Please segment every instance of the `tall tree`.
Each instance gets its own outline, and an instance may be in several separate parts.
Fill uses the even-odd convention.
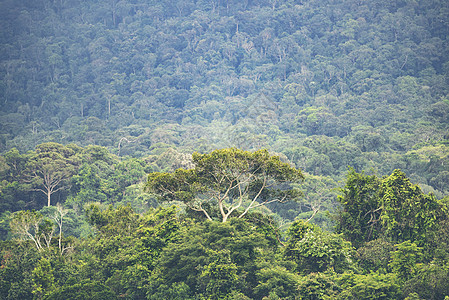
[[[214,207],[219,210],[222,221],[226,222],[233,212],[240,209],[238,216],[240,218],[244,216],[252,209],[274,202],[285,202],[291,200],[297,200],[302,193],[291,184],[298,182],[304,178],[300,171],[281,161],[278,156],[270,155],[266,149],[253,152],[244,151],[234,148],[213,151],[208,154],[193,153],[193,160],[194,168],[189,170],[179,169],[172,173],[165,173],[157,172],[149,174],[145,189],[159,196],[160,200],[167,201],[177,200],[183,202],[192,210],[202,212],[208,220],[212,220],[212,213]]]
[[[20,240],[29,240],[33,241],[38,251],[40,251],[45,248],[49,248],[51,240],[53,236],[55,230],[54,226],[48,219],[44,218],[42,214],[34,211],[19,211],[13,214],[10,223],[11,232]]]
[[[51,196],[60,190],[68,188],[67,181],[74,173],[79,163],[74,151],[70,148],[56,143],[45,143],[37,146],[34,156],[29,159],[28,166],[27,182],[30,182],[34,191],[39,191],[45,194],[47,198],[47,206],[51,206]]]

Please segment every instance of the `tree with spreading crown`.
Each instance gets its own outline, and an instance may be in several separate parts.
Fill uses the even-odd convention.
[[[202,212],[208,220],[212,220],[212,213],[214,207],[219,209],[222,222],[226,222],[233,212],[240,218],[246,215],[250,210],[270,203],[291,201],[298,200],[302,194],[294,184],[302,181],[304,177],[301,171],[280,160],[279,156],[272,155],[266,150],[260,150],[253,152],[245,151],[234,148],[216,150],[208,154],[194,153],[192,157],[194,168],[186,170],[181,168],[172,173],[158,172],[150,173],[145,187],[146,191],[156,194],[163,201],[181,201],[189,208],[195,211]]]

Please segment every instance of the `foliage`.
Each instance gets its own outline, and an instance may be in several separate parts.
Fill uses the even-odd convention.
[[[281,267],[269,267],[260,269],[257,275],[260,283],[255,287],[254,294],[257,299],[263,299],[265,295],[265,297],[287,299],[293,299],[297,293],[299,282],[299,276]]]
[[[398,277],[402,280],[407,280],[415,276],[418,268],[418,264],[422,262],[422,250],[416,244],[409,241],[406,241],[402,243],[395,245],[398,249],[392,253],[392,258],[390,264],[389,264],[393,271],[398,274]]]
[[[340,273],[355,267],[352,260],[353,250],[349,242],[343,240],[341,236],[323,231],[319,228],[301,221],[297,221],[290,227],[289,231],[290,239],[285,249],[285,257],[290,260],[294,261],[297,265],[296,270],[303,274],[307,274],[319,272],[323,272],[327,270],[333,270]]]
[[[33,211],[17,211],[12,217],[10,222],[10,226],[12,234],[16,236],[20,240],[29,240],[33,242],[36,248],[40,251],[46,248],[50,248],[51,240],[55,231],[54,224],[49,220],[43,217],[41,213]]]
[[[298,289],[299,299],[334,299],[339,294],[340,289],[336,282],[329,276],[323,273],[311,273],[300,280]]]
[[[43,299],[50,300],[75,299],[80,300],[94,299],[96,300],[107,299],[117,299],[118,297],[107,287],[99,282],[88,280],[84,280],[77,283],[73,281],[67,282],[67,284],[51,293]]]
[[[186,204],[188,208],[204,213],[208,220],[213,220],[206,206],[213,205],[218,207],[222,221],[226,222],[233,212],[237,212],[239,219],[247,214],[249,210],[275,202],[282,203],[291,200],[296,200],[301,193],[290,185],[304,178],[302,173],[286,163],[281,162],[279,157],[270,155],[266,149],[253,152],[243,151],[235,148],[216,150],[208,154],[193,153],[194,168],[189,170],[179,169],[172,173],[150,173],[145,187],[147,191],[157,194],[162,201],[177,200]],[[238,212],[238,208],[244,211]]]
[[[1,246],[0,285],[1,297],[7,299],[26,298],[47,299],[102,299],[106,298],[145,299],[359,299],[376,297],[380,299],[395,299],[414,296],[436,298],[447,293],[447,266],[444,235],[434,252],[426,252],[410,240],[393,246],[386,241],[377,240],[366,243],[355,252],[348,241],[343,240],[341,235],[325,231],[303,220],[293,221],[287,232],[288,238],[285,242],[279,235],[278,225],[268,216],[252,212],[241,218],[231,218],[228,222],[192,220],[182,215],[177,207],[151,209],[143,215],[138,214],[129,206],[112,207],[93,203],[85,207],[86,218],[94,229],[94,234],[77,239],[62,236],[62,245],[70,245],[70,250],[62,251],[55,235],[47,248],[36,251],[36,243],[3,242]],[[48,207],[40,212],[21,211],[13,214],[16,219],[35,220],[41,221],[48,215],[60,212],[54,223],[60,230],[69,226],[59,227],[59,220],[67,220],[62,209]],[[444,232],[444,220],[438,230]],[[436,235],[432,235],[432,243],[437,243]],[[31,235],[36,232],[29,227]]]
[[[449,285],[447,282],[448,274],[448,264],[440,265],[432,263],[431,264],[418,266],[416,276],[408,280],[404,285],[404,293],[409,296],[415,293],[422,299],[444,299],[448,295],[449,289]]]
[[[388,1],[328,0],[174,1],[163,0],[99,1],[0,0],[0,298],[5,299],[367,299],[442,299],[448,295],[448,279],[449,106],[449,17],[446,0]],[[262,190],[264,180],[260,173],[250,172],[254,183],[227,191],[234,172],[260,163],[275,181],[280,178],[294,184],[288,187],[282,183]],[[175,198],[167,195],[162,199],[142,192],[148,172],[180,189]],[[291,176],[303,180],[301,201],[285,203],[268,202],[300,189]],[[165,207],[164,201],[178,199],[203,212]],[[325,231],[333,225],[326,211],[334,212],[337,233]],[[339,198],[335,192],[351,166]],[[201,197],[216,191],[216,200]],[[212,175],[229,177],[219,183]]]
[[[55,288],[55,280],[52,267],[49,260],[45,258],[41,258],[32,272],[33,289],[32,293],[34,294],[36,299],[42,299],[46,296],[50,294]]]
[[[339,299],[401,299],[402,295],[398,281],[394,274],[387,274],[371,273],[366,275],[344,274],[339,278],[337,280],[342,290],[341,294],[337,297]]]
[[[369,271],[378,271],[382,273],[386,273],[389,269],[388,266],[391,256],[391,252],[395,249],[394,245],[382,238],[378,238],[380,239],[373,240],[366,243],[357,249],[357,253],[356,255],[359,264],[364,270]]]
[[[367,175],[364,173],[356,173],[354,169],[350,169],[347,175],[345,187],[341,190],[342,192],[338,199],[341,205],[341,211],[338,213],[336,227],[336,231],[341,233],[356,246],[360,246],[364,242],[376,239],[381,235],[381,227],[380,216],[382,212],[382,208],[379,203],[378,196],[381,180],[374,175]]]
[[[43,192],[47,197],[47,206],[51,206],[51,195],[62,189],[67,188],[64,184],[75,172],[79,160],[75,156],[75,151],[69,148],[56,143],[44,143],[46,144],[41,144],[36,147],[35,155],[30,158],[28,164],[25,177],[31,184],[33,190]]]
[[[429,233],[437,229],[438,221],[445,218],[442,205],[432,194],[428,195],[423,194],[419,186],[411,184],[409,180],[402,171],[395,170],[390,176],[383,180],[380,197],[382,205],[382,213],[381,217],[385,232],[389,236],[395,241],[403,241],[408,240],[417,241],[419,245],[424,245],[427,237]]]
[[[0,279],[0,295],[2,299],[32,299],[33,297],[32,291],[33,289],[32,271],[39,260],[39,255],[37,251],[33,251],[30,249],[30,245],[8,241],[9,242],[2,242],[0,246],[1,254]]]
[[[418,185],[413,185],[401,170],[395,170],[390,176],[380,179],[374,175],[357,174],[353,169],[348,174],[346,185],[342,190],[343,194],[339,199],[342,208],[336,215],[336,231],[342,233],[357,247],[376,238],[385,237],[394,242],[401,242],[409,240],[423,246],[430,241],[433,237],[433,233],[438,230],[439,222],[447,218],[446,206],[442,202],[437,200],[433,194],[424,194]]]
[[[140,186],[143,182],[146,172],[152,170],[151,166],[142,159],[129,158],[120,160],[115,156],[109,153],[107,149],[99,146],[90,146],[83,148],[73,145],[63,145],[55,143],[44,143],[36,147],[35,151],[31,151],[26,154],[21,154],[14,149],[5,154],[4,159],[6,165],[4,173],[0,172],[0,196],[1,202],[0,209],[3,213],[7,211],[13,212],[27,208],[42,209],[43,203],[54,205],[65,203],[78,212],[78,216],[83,213],[84,205],[90,202],[104,202],[122,204],[131,203],[137,208],[146,209],[145,204],[137,202],[142,193]]]
[[[432,187],[440,196],[447,192],[448,178],[444,168],[448,158],[447,137],[448,85],[447,14],[444,0],[411,1],[390,3],[378,0],[361,4],[357,1],[329,1],[307,0],[300,3],[289,0],[263,1],[166,1],[159,3],[137,0],[131,3],[87,1],[52,2],[38,0],[33,3],[4,0],[2,4],[0,90],[2,106],[0,114],[0,152],[5,153],[16,147],[22,152],[34,149],[38,144],[49,142],[107,146],[118,157],[158,155],[162,149],[176,148],[189,153],[195,150],[206,154],[214,149],[235,146],[249,151],[263,147],[286,155],[299,168],[314,175],[332,176],[334,180],[341,179],[349,164],[358,170],[374,168],[381,174],[387,174],[397,167],[417,176],[419,183]],[[175,170],[182,161],[173,160]]]
[[[248,223],[240,219],[232,219],[227,223],[209,222],[193,227],[183,233],[178,241],[170,245],[163,251],[154,274],[154,281],[150,281],[150,290],[158,291],[160,285],[184,282],[193,294],[209,295],[213,298],[220,298],[234,291],[240,291],[247,295],[251,295],[253,288],[257,283],[255,271],[257,260],[270,252],[267,242],[259,232]]]

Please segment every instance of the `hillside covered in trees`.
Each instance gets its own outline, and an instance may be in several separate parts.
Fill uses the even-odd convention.
[[[449,294],[449,40],[449,5],[446,0],[158,0],[0,0],[0,299],[446,299]]]
[[[249,1],[218,0],[208,1],[179,0],[161,1],[55,1],[43,0],[23,1],[1,0],[0,71],[1,110],[0,115],[0,151],[5,152],[15,147],[21,151],[27,151],[44,142],[73,143],[83,146],[94,144],[108,147],[114,154],[140,157],[157,152],[160,147],[174,147],[185,153],[202,152],[233,146],[247,150],[265,148],[285,155],[299,168],[311,174],[343,179],[349,165],[360,171],[372,168],[384,176],[397,168],[402,169],[417,183],[441,197],[448,192],[449,183],[447,142],[448,138],[449,8],[445,0],[393,1],[334,0],[330,1],[257,0]]]

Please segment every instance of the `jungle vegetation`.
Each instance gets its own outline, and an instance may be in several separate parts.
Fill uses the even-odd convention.
[[[239,0],[84,0],[0,0],[0,299],[445,299],[449,294],[449,213],[449,7],[446,0]]]

